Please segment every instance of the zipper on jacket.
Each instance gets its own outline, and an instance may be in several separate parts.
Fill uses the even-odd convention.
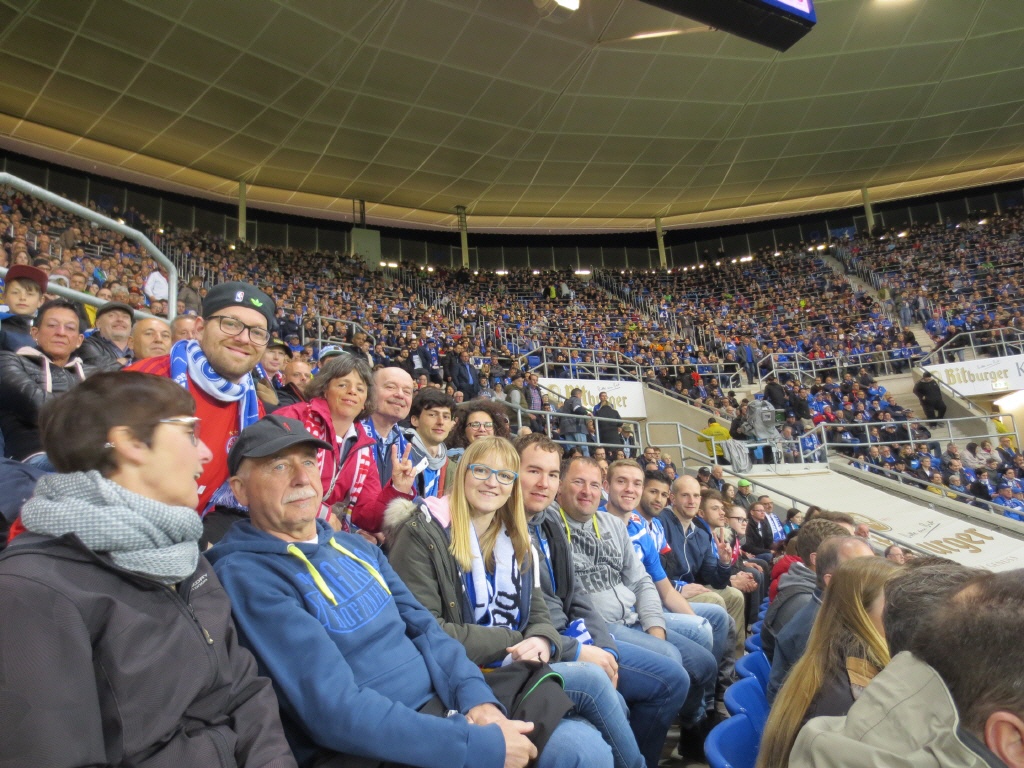
[[[198,619],[194,611],[193,607],[190,603],[186,603],[189,613],[193,620],[201,631],[208,645],[213,645],[214,641],[212,637]]]

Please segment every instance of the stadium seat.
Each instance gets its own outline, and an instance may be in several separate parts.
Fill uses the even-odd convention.
[[[764,652],[748,653],[735,662],[735,669],[740,678],[752,678],[757,680],[760,684],[763,690],[767,691],[768,684],[771,670],[771,666]]]
[[[746,715],[757,734],[759,739],[763,733],[770,709],[764,690],[755,678],[744,678],[731,685],[725,692],[725,706],[731,715]]]
[[[527,356],[527,363],[530,370],[538,368],[541,364],[541,357],[536,355]]]
[[[747,716],[740,713],[725,720],[712,729],[705,742],[705,755],[710,768],[755,768],[759,744],[758,735]]]
[[[760,634],[762,630],[763,624],[763,619],[758,621],[752,625],[751,630],[753,634]]]
[[[745,643],[745,648],[748,653],[761,652],[763,651],[762,639],[759,634],[749,636]]]

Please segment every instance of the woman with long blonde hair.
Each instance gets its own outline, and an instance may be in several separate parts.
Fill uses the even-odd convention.
[[[454,473],[453,483],[444,497],[391,502],[384,516],[389,562],[418,601],[435,616],[443,629],[464,645],[469,659],[482,667],[497,667],[508,661],[550,662],[563,679],[565,691],[573,701],[576,713],[594,725],[611,747],[616,768],[643,768],[643,760],[626,718],[625,708],[603,668],[589,663],[558,664],[562,637],[552,624],[537,577],[518,476],[521,459],[510,441],[499,436],[481,436],[468,446]]]
[[[863,689],[889,662],[890,658],[881,618],[884,607],[884,584],[900,570],[894,563],[877,557],[861,557],[844,562],[833,576],[826,590],[803,656],[790,672],[772,707],[762,740],[757,764],[758,768],[786,768],[792,747],[800,728],[812,717],[827,715],[845,715]]]

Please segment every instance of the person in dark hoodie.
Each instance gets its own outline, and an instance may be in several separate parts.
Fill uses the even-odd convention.
[[[417,496],[422,498],[443,496],[451,467],[445,442],[454,425],[453,414],[456,404],[453,398],[437,388],[429,386],[419,390],[413,398],[409,416],[411,428],[405,430],[405,435],[412,446],[411,460],[415,469],[421,468],[414,481],[414,490]]]
[[[800,562],[794,563],[786,573],[781,576],[776,597],[769,607],[762,626],[761,636],[764,651],[770,662],[773,656],[776,636],[803,607],[812,601],[817,584],[816,575],[816,562],[818,547],[829,537],[848,535],[846,529],[834,522],[820,518],[813,519],[800,528],[795,545]]]
[[[391,567],[381,550],[356,534],[336,533],[317,516],[322,490],[316,450],[326,447],[297,421],[274,414],[243,431],[228,457],[233,492],[249,508],[250,518],[236,523],[216,546],[206,553],[230,596],[242,643],[251,649],[278,692],[286,732],[299,763],[305,767],[377,766],[397,764],[433,768],[523,766],[538,753],[526,735],[532,725],[507,719],[477,666],[469,660],[462,645],[444,632],[432,614],[417,601]],[[542,753],[538,766],[576,765],[559,742],[558,727]]]

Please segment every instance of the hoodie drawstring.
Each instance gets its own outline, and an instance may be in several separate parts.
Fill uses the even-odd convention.
[[[318,589],[332,605],[337,606],[338,601],[314,565],[296,545],[289,544],[286,551],[303,562]],[[388,595],[392,594],[381,574],[372,565],[339,544],[332,538],[330,542],[331,547],[342,554],[359,563],[364,567],[385,591]]]

